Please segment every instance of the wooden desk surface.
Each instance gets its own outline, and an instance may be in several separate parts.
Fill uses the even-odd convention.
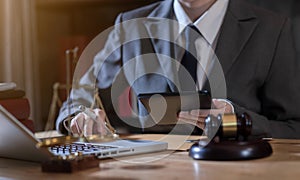
[[[107,179],[112,180],[119,179],[123,180],[132,179],[182,179],[186,180],[191,179],[241,179],[245,180],[250,179],[262,179],[266,180],[281,179],[287,180],[292,179],[299,179],[300,175],[300,140],[270,140],[274,153],[269,157],[261,159],[244,161],[197,161],[190,158],[187,152],[173,152],[169,151],[144,155],[131,156],[126,158],[101,160],[98,168],[94,168],[69,174],[57,173],[45,173],[41,172],[40,164],[22,161],[0,158],[0,179],[4,178],[13,179]]]

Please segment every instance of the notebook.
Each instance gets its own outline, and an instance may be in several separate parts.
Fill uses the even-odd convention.
[[[82,143],[78,142],[63,146],[55,146],[51,147],[47,150],[40,149],[36,148],[36,144],[41,141],[35,137],[33,133],[30,131],[21,123],[4,108],[0,105],[0,157],[31,161],[40,162],[44,161],[54,156],[59,156],[66,155],[73,152],[80,151],[84,154],[94,154],[99,158],[103,158],[125,156],[143,153],[147,153],[166,150],[168,146],[166,142],[143,140],[117,140],[109,142],[101,143]]]

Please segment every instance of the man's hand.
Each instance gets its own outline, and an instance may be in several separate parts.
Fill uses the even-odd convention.
[[[90,111],[96,115],[96,118],[94,119],[88,115],[86,113],[82,112],[76,115],[71,121],[70,125],[70,129],[73,134],[88,136],[90,136],[96,134],[100,135],[104,135],[108,133],[108,131],[105,124],[105,118],[106,116],[104,111],[100,109],[89,109],[89,111]]]
[[[192,124],[202,129],[204,129],[205,125],[205,119],[208,115],[212,115],[216,116],[220,114],[223,114],[234,113],[234,110],[232,105],[229,101],[222,99],[212,99],[215,109],[199,109],[188,111],[181,111],[178,115],[178,121],[186,122],[187,123]]]

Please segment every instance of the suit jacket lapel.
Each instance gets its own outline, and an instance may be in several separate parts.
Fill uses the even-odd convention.
[[[237,58],[243,48],[253,32],[258,23],[258,21],[255,15],[251,9],[245,4],[239,0],[231,0],[226,14],[224,20],[221,30],[216,49],[217,58],[218,57],[223,69],[224,74],[225,76],[234,62]]]
[[[255,14],[253,12],[247,5],[239,0],[231,0],[226,14],[224,20],[221,30],[216,49],[216,54],[219,59],[221,65],[225,76],[238,56],[258,24],[258,21]],[[147,21],[144,23],[150,38],[154,37],[159,39],[151,39],[156,53],[165,55],[171,57],[176,58],[180,57],[180,52],[175,51],[171,44],[161,41],[161,39],[168,39],[174,40],[174,33],[169,33],[174,29],[169,23],[168,27],[166,24],[167,20],[162,22],[161,18],[171,19],[173,16],[172,5],[173,1],[164,1],[149,15]],[[172,91],[177,91],[177,89],[172,82],[178,83],[178,77],[176,73],[177,70],[175,64],[165,60],[161,60],[161,57],[158,57],[162,68],[166,76],[170,79],[168,82],[170,87]]]
[[[176,32],[174,30],[174,25],[177,26],[178,24],[171,21],[173,16],[172,5],[173,1],[168,0],[161,3],[148,17],[144,24],[147,31],[151,40],[156,53],[157,53],[157,57],[165,76],[165,77],[169,77],[167,81],[171,91],[178,91],[174,83],[178,84],[178,77],[176,71],[177,71],[176,67],[176,63],[170,58],[176,59],[177,55],[177,51],[175,51],[174,46],[169,42],[173,42],[177,36]]]

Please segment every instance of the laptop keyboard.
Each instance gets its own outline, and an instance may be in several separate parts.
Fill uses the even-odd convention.
[[[49,148],[50,151],[55,155],[68,155],[80,152],[84,154],[97,154],[97,153],[109,150],[119,148],[116,146],[109,146],[101,145],[89,144],[73,143],[71,144],[61,145],[57,145]]]

